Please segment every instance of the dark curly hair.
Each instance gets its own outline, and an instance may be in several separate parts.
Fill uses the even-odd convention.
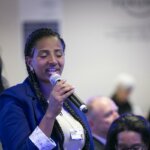
[[[48,28],[42,28],[38,29],[32,32],[27,39],[25,46],[24,52],[24,56],[32,56],[33,54],[33,47],[35,46],[36,42],[43,38],[44,37],[57,37],[60,41],[62,45],[64,51],[65,49],[65,43],[64,41],[56,31],[55,33],[52,29]]]
[[[115,150],[115,146],[118,144],[117,137],[120,132],[125,131],[134,131],[140,134],[142,138],[142,140],[149,149],[147,150],[150,150],[149,144],[150,142],[150,125],[149,123],[144,117],[131,114],[128,113],[126,114],[121,115],[118,119],[113,122],[108,132],[107,138],[107,142],[105,150]]]

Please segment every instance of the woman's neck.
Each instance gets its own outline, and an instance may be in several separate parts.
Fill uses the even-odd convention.
[[[42,93],[46,99],[48,99],[52,90],[52,88],[53,88],[51,84],[47,82],[40,82],[39,85],[40,83],[40,88]]]

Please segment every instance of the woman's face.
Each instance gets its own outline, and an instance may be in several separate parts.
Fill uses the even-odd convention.
[[[64,51],[61,43],[59,39],[58,38],[53,36],[54,37],[45,37],[41,39],[38,41],[33,49],[34,52],[33,57],[30,57],[26,58],[26,60],[30,68],[33,68],[39,81],[45,82],[49,82],[49,77],[53,74],[51,73],[56,73],[61,75],[61,74],[63,70],[65,60],[64,59]]]
[[[117,142],[118,140],[117,148],[115,149],[120,150],[147,150],[147,149],[144,143],[143,143],[141,135],[139,133],[132,131],[122,131],[124,132],[120,132],[117,137]]]

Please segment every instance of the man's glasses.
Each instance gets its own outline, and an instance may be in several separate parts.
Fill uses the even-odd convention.
[[[147,150],[146,146],[143,144],[135,144],[133,145],[129,147],[128,147],[124,145],[118,145],[116,146],[116,150]]]

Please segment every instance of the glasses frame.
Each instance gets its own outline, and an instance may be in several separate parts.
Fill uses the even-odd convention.
[[[148,150],[148,149],[145,144],[135,144],[129,147],[125,147],[122,149],[123,148],[119,149],[117,144],[116,146],[115,144],[115,150],[136,150],[135,148],[137,147],[135,146],[140,146],[139,149],[137,149],[137,150],[144,150]]]

